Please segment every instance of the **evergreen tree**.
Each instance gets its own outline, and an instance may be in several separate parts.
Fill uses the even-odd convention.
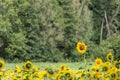
[[[63,53],[61,53],[59,49],[56,47],[58,47],[58,43],[62,40],[63,40],[63,24],[62,13],[61,13],[62,11],[61,6],[60,8],[57,2],[58,1],[53,0],[55,1],[51,0],[41,0],[43,1],[38,1],[38,7],[39,9],[37,10],[41,11],[39,13],[40,16],[39,21],[40,22],[39,25],[39,35],[40,45],[39,43],[40,47],[41,53],[39,53],[39,57],[41,57],[41,61],[54,61],[56,62],[61,60],[62,58]]]
[[[0,15],[1,19],[1,25],[0,23],[1,30],[0,35],[3,41],[3,44],[0,51],[1,51],[1,57],[7,58],[9,60],[14,60],[12,59],[16,60],[14,59],[18,60],[25,59],[25,57],[24,56],[28,53],[26,52],[30,50],[28,45],[26,45],[27,41],[25,34],[25,32],[22,28],[24,23],[22,23],[20,19],[18,14],[19,14],[20,11],[29,6],[30,6],[30,3],[27,1],[20,0],[22,1],[16,0],[12,0],[14,1],[8,0],[4,0],[0,3],[2,3],[2,7],[0,12],[1,16]]]
[[[77,14],[77,12],[74,5],[73,4],[73,0],[57,0],[59,4],[60,8],[61,7],[63,11],[62,15],[63,13],[64,24],[63,28],[64,26],[64,39],[62,43],[63,47],[64,45],[64,51],[63,49],[64,55],[64,56],[67,60],[67,57],[69,59],[70,58],[74,58],[72,56],[75,54],[73,53],[75,50],[76,42],[78,41],[79,35],[78,37],[76,33],[79,28],[79,18]]]
[[[38,9],[35,4],[36,2],[33,0],[29,1],[25,1],[29,3],[29,5],[26,4],[28,3],[23,2],[26,0],[22,0],[24,1],[20,1],[22,2],[18,4],[23,6],[20,6],[21,10],[19,11],[18,15],[20,19],[23,24],[22,30],[25,31],[25,36],[27,40],[26,46],[27,45],[28,45],[30,49],[27,53],[26,57],[25,55],[26,58],[24,59],[35,59],[41,51],[40,48],[39,37],[38,33],[39,35],[39,20],[40,16],[39,18],[39,13]]]

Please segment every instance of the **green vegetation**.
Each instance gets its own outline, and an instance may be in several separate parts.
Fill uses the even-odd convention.
[[[102,58],[107,55],[105,54],[111,51],[114,55],[116,60],[120,58],[120,53],[119,55],[120,49],[120,16],[120,1],[118,0],[97,0],[99,1],[91,0],[0,0],[0,58],[4,59],[8,62],[20,62],[28,60],[44,62],[77,62],[83,60],[81,55],[76,51],[76,45],[78,41],[82,41],[85,42],[88,47],[88,49],[86,53],[86,59],[90,59],[94,60],[97,56],[98,57]]]
[[[44,70],[49,67],[56,66],[56,68],[60,68],[63,64],[66,64],[66,67],[77,70],[80,68],[84,68],[81,66],[84,66],[84,63],[80,62],[68,63],[57,63],[45,62],[46,63],[41,62],[37,63],[39,62],[35,63],[32,63],[35,65],[41,69],[39,70]],[[20,66],[21,67],[22,67],[24,63],[6,63],[5,66],[5,70],[13,69],[14,70],[16,65]],[[90,66],[88,67],[92,66],[92,62],[89,62],[87,66]]]

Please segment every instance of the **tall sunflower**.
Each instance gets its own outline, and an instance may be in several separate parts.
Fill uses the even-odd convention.
[[[2,70],[5,66],[5,61],[4,60],[0,60],[0,70]]]
[[[86,52],[87,48],[88,47],[84,44],[86,43],[80,42],[78,42],[77,45],[76,50],[77,48],[77,50],[80,54],[84,54]]]
[[[31,70],[33,66],[32,62],[30,61],[26,61],[23,66],[25,70]]]

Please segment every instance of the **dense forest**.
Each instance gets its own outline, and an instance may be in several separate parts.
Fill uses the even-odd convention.
[[[120,0],[0,0],[0,58],[2,58],[10,62],[17,62],[24,61],[29,59],[33,61],[40,61],[44,62],[48,61],[53,62],[64,62],[62,61],[68,62],[81,61],[82,59],[81,55],[76,51],[76,45],[78,41],[85,42],[88,48],[86,54],[86,58],[91,60],[97,57],[99,57],[103,58],[106,54],[106,53],[111,52],[114,54],[115,58],[116,59],[120,58]]]

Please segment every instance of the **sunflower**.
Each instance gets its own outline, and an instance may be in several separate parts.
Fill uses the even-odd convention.
[[[34,72],[38,72],[40,68],[39,67],[34,65],[33,68]]]
[[[66,64],[62,64],[61,68],[60,66],[60,71],[62,71],[66,70]]]
[[[29,70],[32,69],[33,65],[32,62],[28,61],[26,61],[23,66],[25,70]]]
[[[92,66],[92,71],[98,72],[100,68],[99,66]]]
[[[2,70],[5,66],[5,64],[4,60],[0,60],[0,70]]]
[[[47,71],[47,73],[52,75],[52,73],[53,75],[55,71],[51,68],[48,68]]]
[[[66,80],[67,79],[65,75],[66,74],[58,74],[57,78],[55,79],[58,80]]]
[[[118,78],[118,74],[115,72],[110,72],[110,74],[109,75],[112,80],[117,80]]]
[[[110,69],[110,65],[108,65],[105,63],[103,63],[102,66],[102,72],[108,72]]]
[[[93,75],[93,78],[97,80],[100,80],[101,76],[99,72],[95,72]]]
[[[84,54],[86,52],[87,48],[88,47],[84,44],[86,43],[80,42],[79,43],[78,41],[77,46],[76,48],[79,53]]]
[[[86,72],[86,74],[85,75],[88,80],[91,80],[93,74],[91,73],[93,72]]]
[[[95,61],[96,66],[97,65],[101,65],[103,61],[102,60],[101,58],[96,58]]]
[[[106,57],[107,61],[111,61],[109,62],[113,61],[113,56],[111,52],[109,52]]]
[[[67,69],[65,73],[65,77],[66,76],[68,80],[73,80],[74,76],[73,77],[74,71],[70,70],[72,69]]]
[[[110,72],[117,72],[118,70],[114,65],[110,70]]]
[[[120,69],[117,70],[118,77],[120,77]]]
[[[110,62],[108,61],[104,63],[107,65],[110,66]]]
[[[118,61],[114,61],[114,65],[116,68],[120,69],[120,60]]]

